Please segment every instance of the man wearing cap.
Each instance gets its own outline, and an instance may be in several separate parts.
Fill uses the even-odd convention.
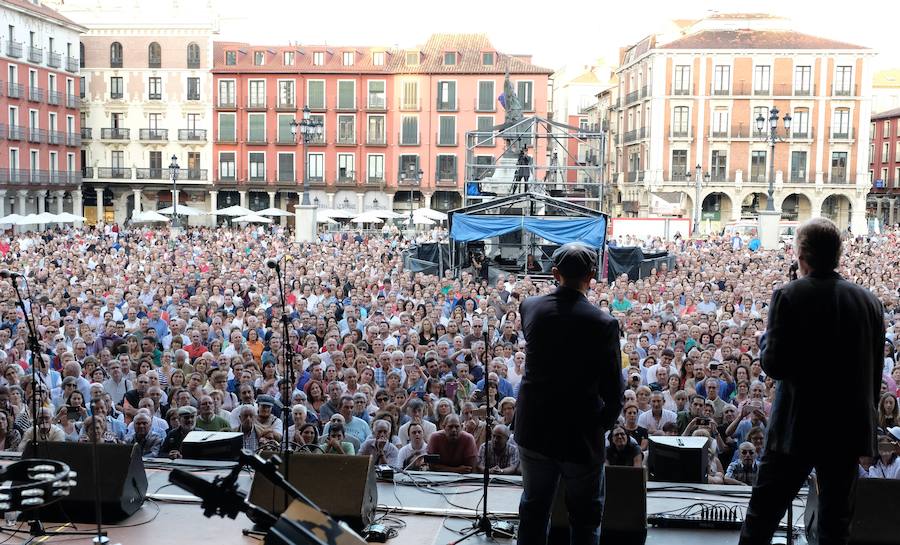
[[[262,430],[272,430],[277,440],[280,440],[283,432],[283,425],[282,420],[273,414],[273,410],[275,403],[275,398],[269,395],[259,395],[256,400],[257,404],[257,416],[256,425]]]
[[[159,450],[160,453],[168,455],[172,459],[182,458],[180,449],[184,439],[189,432],[196,430],[195,426],[197,410],[190,405],[181,407],[177,410],[178,422],[178,427],[169,430]]]
[[[521,303],[520,312],[527,353],[524,376],[518,393],[515,428],[524,488],[519,507],[520,523],[518,538],[519,545],[546,545],[552,502],[561,477],[565,482],[572,543],[597,545],[599,538],[604,499],[603,468],[605,457],[604,435],[615,422],[622,408],[623,388],[619,326],[616,319],[591,304],[586,297],[591,280],[597,274],[597,252],[582,243],[567,243],[554,252],[552,274],[560,286],[548,295],[527,298]],[[570,400],[567,416],[561,419],[546,407],[557,405],[560,399]],[[565,365],[569,372],[560,372],[560,365]],[[550,428],[558,431],[548,435]]]

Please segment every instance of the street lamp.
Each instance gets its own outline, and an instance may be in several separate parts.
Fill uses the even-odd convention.
[[[694,211],[693,234],[694,237],[698,236],[701,214],[702,203],[700,201],[701,186],[702,170],[702,166],[698,163],[695,168],[696,173],[695,176],[695,190]]]
[[[764,133],[766,127],[766,118],[760,113],[756,119],[757,129],[758,133],[763,133],[765,140],[769,143],[770,147],[768,191],[768,196],[766,210],[769,212],[774,212],[774,192],[775,170],[775,144],[785,140],[777,134],[777,128],[779,111],[776,107],[772,107],[769,112],[768,125],[769,130]],[[785,114],[783,118],[784,133],[787,137],[790,130],[792,118],[790,114]]]
[[[313,138],[317,138],[323,135],[324,130],[323,125],[320,121],[312,120],[310,110],[308,105],[303,107],[302,120],[298,123],[296,119],[292,119],[290,123],[290,130],[295,142],[297,141],[297,134],[300,133],[302,142],[305,148]],[[310,206],[309,190],[308,161],[305,157],[304,162],[303,195],[301,204],[304,206]]]
[[[409,208],[410,206],[409,219],[409,228],[413,230],[413,196],[415,187],[420,185],[422,174],[423,176],[423,171],[418,168],[418,163],[409,163],[407,167],[406,173],[403,174],[404,179],[409,183],[410,191]]]
[[[169,168],[171,178],[173,187],[173,228],[177,222],[177,180],[180,168],[177,161],[177,156],[173,154]]]

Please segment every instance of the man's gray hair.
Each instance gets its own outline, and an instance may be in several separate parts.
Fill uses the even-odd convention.
[[[805,221],[797,230],[795,240],[797,247],[798,257],[802,258],[813,271],[828,272],[838,268],[842,249],[842,241],[840,231],[836,224],[827,218],[818,217]]]

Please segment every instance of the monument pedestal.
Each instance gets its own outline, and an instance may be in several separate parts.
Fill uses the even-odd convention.
[[[772,211],[762,210],[758,212],[759,218],[759,238],[763,249],[770,250],[778,249],[780,247],[779,226],[781,215],[780,211]]]
[[[316,211],[317,207],[314,205],[297,205],[295,209],[295,242],[311,242],[315,240],[316,234]]]

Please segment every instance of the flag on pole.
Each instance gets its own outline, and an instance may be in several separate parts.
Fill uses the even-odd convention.
[[[505,93],[501,93],[497,98],[498,102],[502,105],[505,110],[506,107],[506,100]]]

